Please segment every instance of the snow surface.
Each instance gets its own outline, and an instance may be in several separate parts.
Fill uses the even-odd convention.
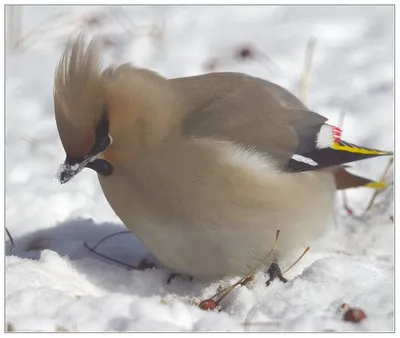
[[[249,286],[238,288],[221,303],[221,312],[204,312],[194,304],[213,295],[220,285],[228,285],[237,280],[238,276],[210,282],[190,281],[177,277],[167,284],[169,271],[161,267],[140,271],[130,270],[95,256],[84,247],[84,241],[92,246],[105,236],[125,229],[106,202],[93,171],[85,170],[70,182],[62,186],[54,181],[56,173],[65,156],[55,126],[52,97],[52,83],[55,66],[70,35],[85,27],[103,38],[105,62],[130,62],[153,69],[168,77],[186,76],[207,72],[204,66],[212,62],[218,65],[217,71],[239,71],[271,80],[298,94],[306,46],[310,37],[317,38],[307,104],[310,108],[328,117],[336,125],[341,111],[346,111],[343,137],[349,141],[387,150],[393,150],[393,8],[387,7],[153,7],[104,7],[25,7],[22,11],[22,35],[26,37],[16,50],[8,47],[6,59],[6,224],[15,240],[16,247],[9,254],[10,242],[6,246],[6,322],[9,331],[245,331],[390,331],[394,330],[393,275],[393,205],[390,191],[383,195],[371,213],[361,217],[346,217],[339,197],[335,224],[318,243],[310,243],[311,252],[287,274],[290,284],[275,282],[269,287],[265,286],[266,277],[260,272]],[[97,248],[101,252],[133,265],[151,256],[133,235],[123,234],[109,239]],[[388,160],[380,158],[351,165],[355,172],[377,180]],[[369,317],[359,324],[344,322],[339,309],[342,303],[363,308]],[[367,188],[348,192],[348,199],[356,214],[361,214],[372,194]],[[243,46],[252,46],[265,55],[255,61],[235,58],[235,53]],[[101,18],[99,23],[94,22],[93,17]]]

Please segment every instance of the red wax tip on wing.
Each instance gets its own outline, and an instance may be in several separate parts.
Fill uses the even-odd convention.
[[[339,142],[341,140],[342,130],[339,128],[335,126],[332,126],[333,133],[334,139],[335,142]]]

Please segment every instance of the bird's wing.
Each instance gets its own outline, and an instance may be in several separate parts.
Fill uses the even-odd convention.
[[[189,137],[207,137],[232,141],[247,147],[253,148],[274,158],[282,168],[287,168],[294,155],[312,151],[316,145],[316,136],[327,119],[324,117],[310,111],[295,97],[283,88],[269,82],[258,79],[248,77],[247,81],[227,92],[215,97],[209,97],[206,103],[188,113],[184,119],[183,128],[183,133]],[[225,81],[235,81],[227,77]],[[224,85],[224,81],[215,85]],[[216,81],[222,79],[220,74]]]
[[[232,141],[247,147],[255,149],[275,159],[283,170],[298,172],[322,169],[381,155],[392,155],[392,152],[384,151],[362,147],[341,140],[341,130],[331,125],[326,124],[326,118],[314,112],[310,111],[293,95],[286,90],[279,86],[264,80],[240,74],[228,73],[219,73],[189,78],[182,85],[187,88],[186,93],[190,98],[191,92],[200,92],[195,99],[197,103],[185,116],[183,124],[183,133],[189,137],[207,137]],[[196,77],[196,87],[190,82]]]

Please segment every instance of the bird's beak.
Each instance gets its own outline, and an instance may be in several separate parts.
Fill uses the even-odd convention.
[[[67,182],[75,176],[88,165],[88,164],[96,159],[96,156],[86,156],[80,161],[76,162],[76,161],[72,162],[70,157],[67,156],[65,161],[64,162],[60,167],[58,174],[59,181],[62,185],[63,184]]]
[[[99,154],[101,153],[111,145],[112,141],[111,135],[107,137],[93,147],[91,151],[87,155],[82,158],[77,158],[71,157],[67,155],[65,161],[61,166],[57,174],[58,181],[62,184],[66,183],[78,174],[82,170],[87,167],[92,169],[106,176],[111,174],[113,169],[111,165],[107,162],[103,160],[98,158]]]

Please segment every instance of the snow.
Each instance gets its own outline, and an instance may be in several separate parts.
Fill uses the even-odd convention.
[[[236,281],[238,276],[209,282],[177,278],[166,284],[170,271],[160,266],[142,271],[132,270],[100,258],[87,250],[83,243],[93,246],[105,236],[125,229],[106,202],[93,171],[84,170],[65,186],[55,182],[56,173],[65,156],[55,126],[52,96],[52,85],[54,70],[69,35],[78,31],[95,15],[105,20],[89,27],[91,33],[98,33],[105,41],[105,62],[133,62],[138,66],[151,68],[168,77],[185,76],[204,73],[206,64],[214,59],[219,71],[237,71],[271,80],[298,94],[306,46],[310,36],[317,39],[307,103],[310,108],[328,117],[332,124],[337,124],[341,110],[346,112],[343,136],[347,141],[392,151],[394,137],[393,94],[393,9],[389,7],[184,7],[174,6],[93,8],[89,7],[23,7],[22,33],[29,36],[19,48],[6,50],[6,225],[17,245],[8,253],[10,244],[6,244],[6,322],[9,330],[20,331],[203,331],[394,331],[394,275],[392,201],[390,191],[383,195],[371,213],[351,218],[344,213],[339,193],[335,224],[318,243],[310,243],[311,250],[288,274],[289,284],[274,282],[267,288],[265,275],[260,272],[249,286],[238,288],[222,302],[220,312],[202,311],[194,304],[215,294],[219,285],[226,286]],[[133,235],[121,234],[102,243],[96,250],[134,266],[143,258],[154,259]],[[388,160],[381,157],[352,165],[353,172],[375,179],[379,178]],[[365,309],[368,318],[358,324],[344,322],[339,309],[342,303]],[[361,214],[373,192],[363,188],[348,193],[349,202],[357,215]],[[241,47],[251,48],[265,55],[256,61],[234,58]],[[42,22],[37,32],[32,29]]]

